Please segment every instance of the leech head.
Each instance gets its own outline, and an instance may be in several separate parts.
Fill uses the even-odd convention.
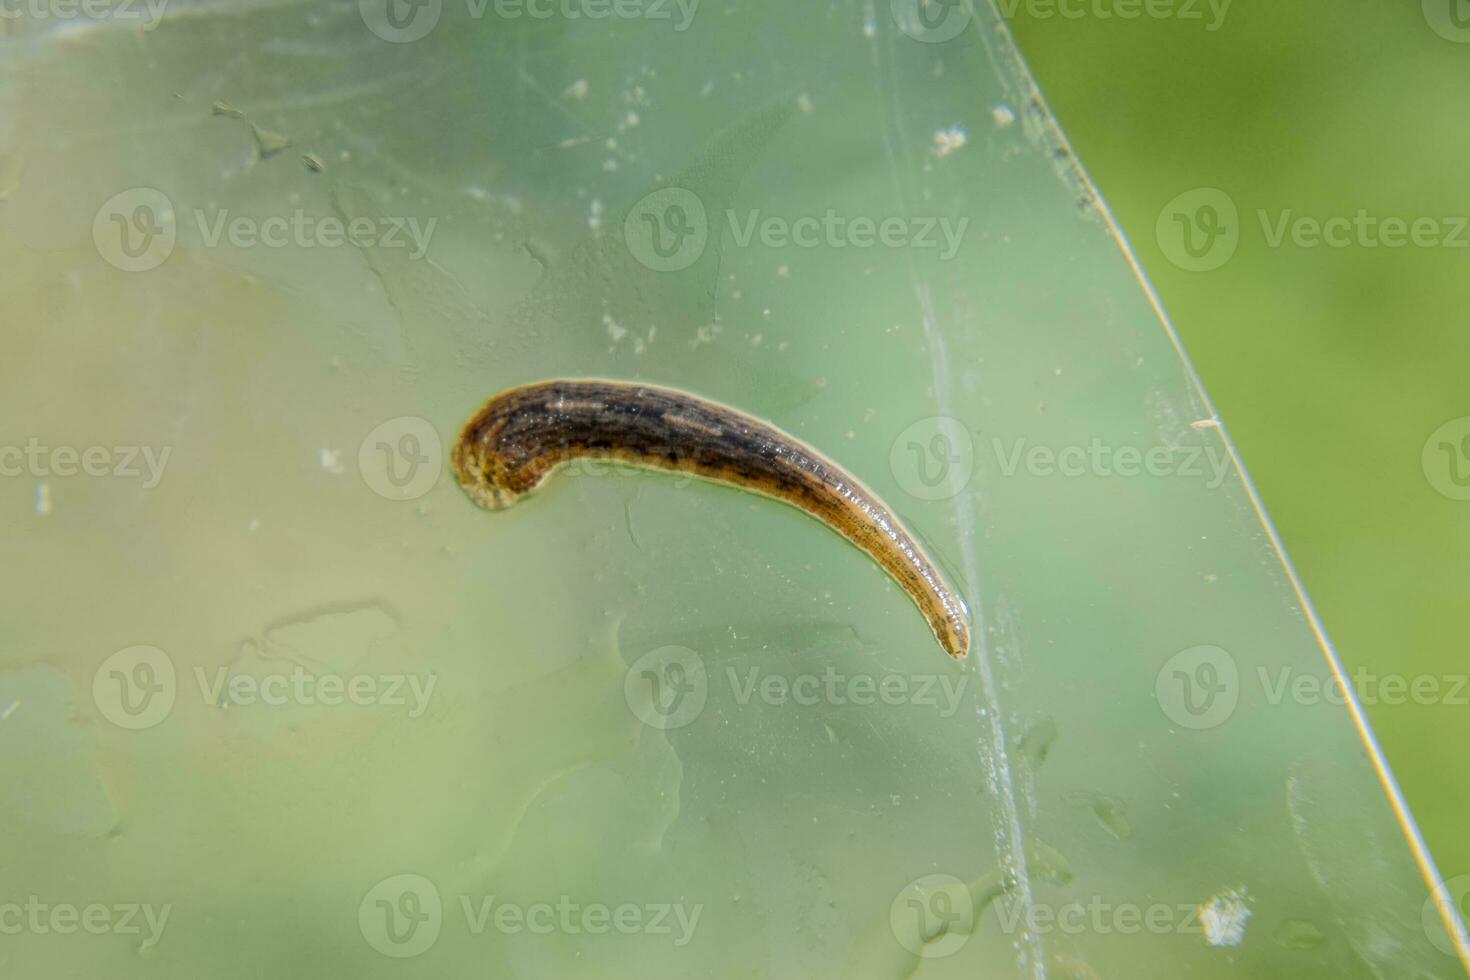
[[[476,503],[489,510],[503,509],[512,505],[520,495],[502,485],[497,456],[483,452],[481,441],[486,435],[477,431],[478,416],[467,425],[464,432],[453,448],[451,454],[452,467],[461,486]]]
[[[936,637],[946,652],[955,660],[964,660],[968,655],[970,643],[970,630],[967,622],[958,614],[947,617],[941,627],[935,629]]]

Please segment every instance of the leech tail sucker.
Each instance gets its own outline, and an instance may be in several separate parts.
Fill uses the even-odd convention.
[[[491,510],[505,509],[536,489],[558,465],[577,459],[617,460],[648,468],[686,474],[774,498],[802,510],[846,538],[882,567],[911,598],[948,654],[958,660],[966,656],[971,642],[967,608],[940,570],[885,503],[850,473],[795,437],[736,409],[675,389],[637,383],[590,379],[544,381],[511,388],[491,398],[466,424],[450,455],[459,482],[476,502]]]

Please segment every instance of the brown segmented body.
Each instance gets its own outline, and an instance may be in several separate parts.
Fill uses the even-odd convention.
[[[491,510],[505,509],[536,488],[556,466],[577,459],[614,459],[653,469],[682,473],[768,496],[801,509],[846,538],[879,564],[913,599],[945,651],[957,659],[967,656],[970,637],[966,605],[891,511],[875,494],[840,466],[783,431],[732,408],[674,389],[634,383],[602,380],[551,380],[512,388],[491,398],[466,425],[450,456],[460,483],[477,502]]]

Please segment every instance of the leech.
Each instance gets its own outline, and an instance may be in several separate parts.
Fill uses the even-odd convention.
[[[516,387],[492,397],[466,425],[452,451],[452,463],[461,484],[475,501],[492,511],[506,508],[537,488],[556,466],[577,459],[617,460],[647,468],[686,474],[759,494],[790,504],[826,524],[868,555],[902,587],[924,615],[942,648],[956,660],[967,656],[970,638],[966,605],[915,540],[882,501],[846,470],[789,434],[734,409],[679,390],[634,383],[599,380],[553,380]]]

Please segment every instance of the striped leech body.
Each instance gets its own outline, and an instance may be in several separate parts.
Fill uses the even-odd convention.
[[[970,634],[966,605],[892,511],[871,491],[839,465],[783,431],[732,408],[674,389],[636,383],[600,380],[551,380],[514,387],[491,398],[467,423],[452,450],[452,464],[462,486],[476,502],[491,510],[504,509],[537,488],[556,466],[577,459],[617,460],[648,468],[685,474],[781,500],[816,518],[866,553],[904,589],[925,617],[943,649],[956,660],[967,656]]]

